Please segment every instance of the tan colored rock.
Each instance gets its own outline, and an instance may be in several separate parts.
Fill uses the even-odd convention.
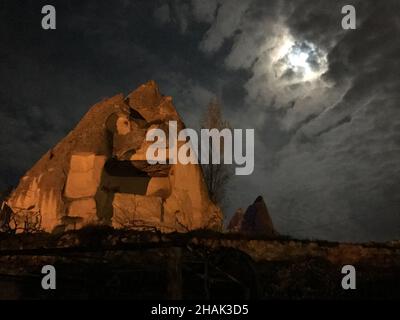
[[[107,120],[106,125],[109,132],[113,134],[113,150],[112,154],[119,160],[129,160],[130,156],[134,153],[140,148],[143,143],[145,139],[146,128],[143,127],[143,123],[130,119],[130,113],[123,113],[119,112],[111,115]]]
[[[147,187],[146,194],[146,195],[151,196],[155,196],[160,197],[163,199],[165,199],[170,195],[171,191],[170,179],[167,177],[152,177],[149,182]]]
[[[96,203],[94,199],[95,198],[85,198],[87,199],[82,199],[71,201],[71,202],[68,207],[68,216],[71,217],[78,217],[82,218],[83,224],[87,224],[94,223],[97,221],[97,212]]]
[[[137,149],[135,153],[130,157],[133,165],[140,170],[147,173],[150,177],[167,177],[169,173],[170,169],[170,164],[159,164],[153,165],[148,163],[147,158],[147,153],[148,149],[153,143],[152,141],[148,141],[144,139],[139,149]],[[147,132],[154,129],[160,129],[164,131],[164,132],[168,132],[168,127],[166,123],[162,123],[156,124],[151,125],[147,130],[145,135],[147,135]],[[165,149],[166,160],[168,160],[168,148]]]
[[[43,191],[39,188],[39,184],[43,176],[44,175],[40,175],[39,178],[26,176],[22,180],[28,183],[27,189],[25,193],[22,193],[17,196],[13,195],[8,202],[14,213],[18,216],[17,221],[18,228],[25,224],[28,225],[37,225],[40,219],[41,228],[48,230],[57,224],[57,215],[53,214],[62,206],[60,194],[55,189],[48,189]],[[30,219],[29,215],[30,215],[34,218]]]
[[[70,170],[67,179],[65,191],[65,195],[67,198],[76,199],[87,197],[94,197],[98,189],[100,183],[102,171],[106,160],[106,156],[98,156],[92,153],[79,153],[71,155]]]
[[[10,196],[9,202],[10,206],[15,213],[22,209],[27,210],[34,216],[40,209],[42,229],[46,231],[52,231],[58,224],[62,223],[62,218],[67,215],[64,195],[64,191],[72,154],[83,152],[90,152],[98,155],[111,156],[112,152],[109,142],[109,134],[105,124],[107,119],[111,114],[130,109],[125,105],[123,95],[120,94],[100,102],[91,107],[87,113],[73,130],[53,148],[48,151],[25,175],[20,181],[17,187]],[[35,179],[38,188],[31,186]]]
[[[158,108],[159,108],[158,115],[159,113],[159,118],[165,121],[168,120],[174,120],[181,121],[181,120],[172,103],[172,97],[168,96],[164,97],[163,97]]]
[[[58,220],[60,217],[58,213],[64,209],[63,206],[64,206],[62,197],[62,193],[60,191],[53,189],[49,190],[41,193],[41,198],[39,204],[40,208],[41,220],[41,227],[46,230],[51,230],[54,226],[58,224]]]
[[[153,81],[149,81],[141,86],[130,94],[127,98],[127,102],[129,106],[138,112],[146,121],[151,122],[159,120],[165,121],[166,120],[181,120],[175,108],[172,103],[172,97],[168,96],[162,96],[159,91],[157,84]]]
[[[126,135],[130,132],[132,131],[131,128],[129,117],[129,116],[124,114],[118,117],[116,123],[116,130],[118,135]]]
[[[152,141],[148,141],[145,139],[144,138],[141,144],[134,154],[133,153],[129,160],[136,161],[146,161],[147,163],[146,153],[148,149],[153,143]],[[150,130],[159,129],[165,130],[164,126],[153,124],[146,130],[145,137]]]
[[[190,164],[184,165],[179,163],[172,166],[169,177],[172,191],[170,196],[166,201],[164,206],[165,214],[164,212],[165,220],[184,228],[193,229],[204,228],[219,229],[222,221],[222,212],[209,198],[208,193],[200,165]]]
[[[36,225],[38,220],[45,231],[59,230],[83,225],[89,221],[94,222],[111,223],[115,226],[123,226],[126,222],[130,224],[138,222],[158,227],[164,231],[185,231],[197,228],[221,228],[222,216],[220,209],[210,201],[200,165],[161,164],[151,165],[147,162],[146,151],[150,143],[145,141],[145,134],[151,128],[161,128],[168,134],[168,119],[177,121],[179,132],[184,125],[173,105],[171,97],[161,95],[155,81],[150,81],[129,94],[127,98],[120,94],[95,104],[68,135],[52,148],[25,174],[7,202],[15,215],[19,215],[21,221],[28,220]]]
[[[152,226],[156,227],[161,225],[162,219],[162,201],[160,197],[149,196],[145,196],[129,194],[115,193],[113,204],[113,214],[112,223],[115,228],[138,226]]]
[[[10,199],[10,204],[16,209],[23,209],[34,208],[38,209],[39,207],[40,190],[38,186],[38,180],[35,176],[32,180],[29,176],[26,176],[21,179],[25,182],[29,181],[28,184],[26,191],[22,193],[15,198],[11,200]]]

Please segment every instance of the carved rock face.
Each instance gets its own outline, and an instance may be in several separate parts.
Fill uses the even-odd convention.
[[[163,164],[149,165],[145,157],[149,142],[145,141],[146,132],[152,128],[162,128],[166,133],[169,119],[177,121],[179,130],[184,126],[172,103],[171,97],[162,96],[153,80],[133,91],[125,100],[121,94],[94,105],[71,132],[52,149],[47,152],[23,177],[7,203],[16,215],[38,222],[35,217],[40,216],[41,227],[45,230],[77,228],[87,224],[100,223],[111,224],[115,227],[128,227],[143,226],[154,227],[164,231],[184,231],[200,228],[208,228],[219,229],[222,224],[222,214],[220,209],[210,201],[200,165]]]
[[[71,156],[69,173],[67,178],[64,197],[71,199],[79,199],[83,198],[94,197],[100,184],[101,177],[106,157],[96,155],[93,153],[76,153]]]

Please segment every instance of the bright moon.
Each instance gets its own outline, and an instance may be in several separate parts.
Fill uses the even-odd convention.
[[[302,72],[304,80],[310,80],[316,77],[317,75],[313,72],[309,63],[308,62],[309,54],[305,52],[292,52],[287,55],[288,61],[288,66],[293,70],[296,72]]]
[[[307,60],[309,56],[308,54],[304,52],[299,52],[301,53],[290,53],[288,56],[289,61],[292,66],[297,67],[301,67],[305,68],[309,67]]]
[[[297,42],[290,36],[284,35],[272,56],[276,77],[280,78],[284,75],[290,73],[293,75],[291,82],[308,81],[314,80],[316,79],[327,70],[326,54],[314,46],[312,43],[306,42],[301,43]]]

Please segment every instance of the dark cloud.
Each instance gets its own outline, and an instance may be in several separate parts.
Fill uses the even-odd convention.
[[[254,175],[247,177],[234,177],[229,189],[226,213],[230,214],[239,206],[246,207],[260,194],[264,195],[279,231],[297,236],[345,240],[386,240],[400,237],[400,124],[400,64],[400,42],[398,38],[400,26],[400,10],[398,1],[352,1],[357,10],[357,29],[345,31],[341,27],[341,8],[347,1],[262,1],[255,0],[221,1],[217,0],[167,1],[53,1],[57,11],[57,30],[48,32],[40,29],[42,1],[2,1],[0,13],[0,98],[1,108],[0,163],[1,185],[15,184],[18,178],[48,149],[70,130],[90,106],[106,96],[128,92],[149,79],[157,80],[164,94],[172,95],[179,111],[189,126],[197,127],[201,115],[211,97],[218,96],[224,104],[224,113],[235,128],[256,128],[256,154]],[[316,76],[307,80],[304,71],[294,70],[285,55],[278,57],[284,41],[294,43],[289,47],[307,54],[307,62]]]

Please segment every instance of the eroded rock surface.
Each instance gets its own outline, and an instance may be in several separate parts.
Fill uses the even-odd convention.
[[[40,217],[41,228],[48,231],[61,226],[65,229],[78,228],[84,225],[96,223],[111,224],[116,227],[129,227],[137,221],[164,231],[185,231],[200,228],[221,229],[222,212],[209,198],[200,165],[163,164],[151,165],[146,161],[145,154],[150,143],[145,141],[146,132],[153,128],[161,128],[167,132],[169,120],[177,121],[178,130],[185,127],[173,105],[171,97],[161,95],[155,81],[150,81],[129,94],[127,98],[120,94],[97,103],[91,108],[72,131],[53,148],[46,153],[22,178],[7,202],[21,225],[32,217]]]

